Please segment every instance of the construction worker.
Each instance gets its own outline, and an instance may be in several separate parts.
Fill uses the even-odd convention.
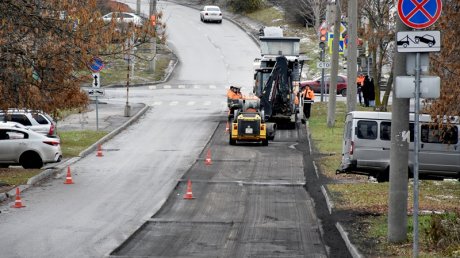
[[[236,87],[232,86],[229,87],[231,88],[227,91],[227,95],[228,99],[232,100],[235,99],[240,99],[239,95],[237,93]]]
[[[303,112],[306,120],[308,120],[310,116],[311,106],[311,102],[313,102],[315,95],[314,97],[314,93],[309,86],[306,86],[303,90],[301,95],[303,100],[309,101],[307,102],[304,101],[303,108]]]
[[[235,92],[238,98],[239,99],[243,99],[243,94],[242,96],[241,89],[238,87],[233,87],[235,88]]]
[[[362,102],[362,87],[364,86],[364,82],[365,76],[362,74],[360,74],[357,78],[357,92],[360,105],[364,104]]]

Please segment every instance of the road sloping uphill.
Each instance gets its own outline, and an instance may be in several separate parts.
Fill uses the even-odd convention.
[[[326,248],[322,239],[320,223],[315,213],[313,200],[304,188],[305,182],[302,152],[294,149],[301,130],[281,130],[277,132],[276,140],[270,143],[267,148],[256,144],[245,144],[234,146],[228,144],[228,134],[225,130],[225,125],[223,121],[217,128],[207,147],[189,170],[182,178],[162,208],[117,249],[110,256],[187,257],[327,257]],[[192,183],[193,200],[184,199],[189,178]],[[206,165],[204,160],[210,151],[212,165]]]

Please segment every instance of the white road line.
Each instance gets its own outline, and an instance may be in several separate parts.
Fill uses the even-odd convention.
[[[212,89],[216,89],[216,86],[214,85],[209,85],[209,88]]]
[[[158,102],[154,102],[153,101],[152,106],[157,106],[162,105],[162,102],[160,101],[156,101]]]
[[[211,101],[206,101],[202,104],[205,106],[207,106],[211,105]]]
[[[191,101],[187,102],[187,105],[190,106],[195,104],[195,101]]]
[[[152,90],[157,89],[157,86],[149,86],[148,88]]]
[[[163,89],[171,89],[172,88],[171,85],[165,85],[164,84]]]
[[[325,198],[328,209],[330,214],[332,214],[333,204],[329,197],[325,188],[322,184],[321,186],[321,190]]]
[[[201,86],[199,85],[193,85],[193,88],[196,89],[200,89]]]
[[[181,89],[185,89],[186,88],[185,85],[178,85],[178,88]]]
[[[169,105],[171,106],[175,106],[178,105],[179,102],[177,101],[173,101],[172,102],[171,101]]]

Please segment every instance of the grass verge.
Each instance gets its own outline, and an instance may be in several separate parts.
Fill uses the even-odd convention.
[[[331,180],[327,187],[331,195],[335,210],[347,212],[355,215],[353,221],[345,223],[345,227],[349,230],[351,239],[365,256],[410,256],[412,251],[412,216],[407,217],[408,232],[407,241],[399,244],[390,244],[387,240],[387,220],[389,183],[371,183],[365,176],[353,175],[336,175],[335,171],[340,164],[341,156],[343,127],[346,111],[345,103],[337,103],[335,125],[331,128],[327,127],[327,103],[315,103],[312,107],[312,116],[308,122],[316,154],[315,160],[324,176]],[[419,246],[420,256],[427,257],[444,257],[449,256],[458,257],[460,253],[460,186],[458,181],[452,180],[437,181],[421,180],[419,190],[419,207],[421,212],[429,215],[419,216],[419,233],[420,237]],[[408,187],[408,211],[412,214],[413,198],[412,179]],[[371,108],[360,108],[360,110],[371,110]]]

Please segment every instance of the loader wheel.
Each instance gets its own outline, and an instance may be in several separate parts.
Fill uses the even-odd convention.
[[[236,145],[236,140],[232,139],[231,131],[230,130],[229,137],[229,144],[232,145]]]

